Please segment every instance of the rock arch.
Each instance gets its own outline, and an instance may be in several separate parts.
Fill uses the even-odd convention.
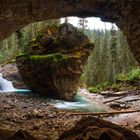
[[[122,29],[126,37],[131,50],[134,55],[134,56],[139,63],[140,65],[140,9],[139,11],[140,4],[140,0],[19,0],[1,0],[0,7],[0,39],[3,39],[18,29],[19,29],[32,22],[36,21],[40,21],[50,19],[58,18],[68,16],[90,17],[100,17],[103,21],[114,22],[116,23],[118,27]]]

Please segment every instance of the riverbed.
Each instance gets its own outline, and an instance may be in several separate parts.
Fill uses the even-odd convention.
[[[0,124],[0,130],[4,129],[7,131],[13,130],[15,131],[22,130],[20,129],[25,130],[35,137],[39,140],[57,140],[60,135],[65,131],[75,126],[75,124],[84,116],[78,115],[72,115],[72,113],[80,110],[61,108],[55,106],[54,102],[47,100],[49,99],[39,97],[33,94],[28,94],[6,93],[0,93]],[[140,134],[139,124],[140,117],[139,119],[140,114],[138,113],[133,113],[131,114],[118,115],[110,116],[98,116],[103,118],[104,119],[105,119],[113,122],[122,126],[130,129],[134,131],[138,134]],[[90,97],[90,96],[94,96],[87,93],[85,93],[86,99]],[[130,122],[134,116],[135,120]],[[101,103],[95,105],[98,105],[101,107]],[[85,91],[81,90],[81,94]],[[105,106],[104,104],[102,108],[106,107]],[[109,109],[108,106],[107,109]]]

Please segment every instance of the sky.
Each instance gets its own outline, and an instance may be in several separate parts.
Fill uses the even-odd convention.
[[[93,18],[86,18],[87,22],[88,21],[87,25],[88,27],[86,28],[93,29],[106,29],[104,28],[108,29],[111,29],[112,25],[112,23],[107,22],[103,22],[99,19],[101,18],[97,18],[91,17]],[[68,17],[68,22],[72,24],[77,27],[78,25],[78,18],[76,17]],[[62,24],[64,22],[64,18],[62,18],[61,20]],[[117,29],[117,26],[116,27]]]

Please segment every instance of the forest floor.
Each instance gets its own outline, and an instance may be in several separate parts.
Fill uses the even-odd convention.
[[[0,93],[0,130],[3,129],[0,132],[0,135],[4,135],[2,139],[0,137],[0,140],[3,140],[10,136],[11,135],[19,130],[24,130],[28,132],[39,140],[57,140],[60,135],[65,131],[68,130],[74,126],[83,116],[81,115],[73,115],[71,114],[75,111],[65,110],[59,109],[55,107],[44,98],[40,98],[36,96],[32,95],[19,94],[9,93]],[[140,136],[140,113],[131,113],[129,114],[125,114],[106,116],[99,116],[103,119],[108,120],[114,123],[129,129],[135,132]],[[85,89],[81,89],[80,92],[85,96],[93,100],[94,101],[95,100],[99,102],[105,102],[112,103],[108,100],[112,100],[112,96],[107,98],[100,94],[101,95],[93,94],[88,93]],[[132,109],[137,109],[140,107],[140,103],[138,99],[133,105],[131,103],[131,107],[125,109],[125,110]],[[140,95],[136,94],[131,96],[136,96],[137,100]],[[122,102],[126,101],[126,97],[125,96],[123,100],[122,98]],[[140,93],[140,90],[136,92]],[[119,108],[120,111],[123,108]],[[117,97],[113,97],[113,99],[115,98]]]

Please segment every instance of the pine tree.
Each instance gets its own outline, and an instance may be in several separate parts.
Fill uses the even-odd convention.
[[[69,18],[67,17],[64,18],[64,23],[68,23],[69,22]]]
[[[87,27],[87,26],[88,20],[87,22],[86,18],[79,18],[79,28],[84,32]]]
[[[112,27],[110,31],[111,36],[110,43],[110,54],[111,60],[111,64],[110,68],[111,66],[110,76],[110,80],[114,82],[115,84],[116,80],[115,82],[116,68],[117,54],[117,39],[115,26],[112,24]]]

